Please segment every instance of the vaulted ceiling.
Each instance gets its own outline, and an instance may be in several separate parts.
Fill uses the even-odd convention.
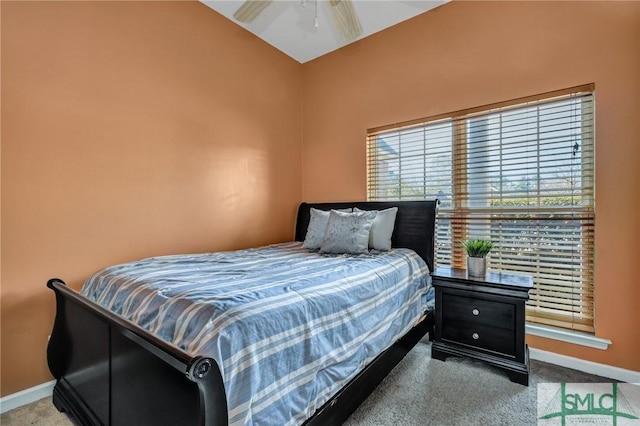
[[[317,0],[273,0],[249,23],[240,22],[232,16],[243,4],[245,0],[200,0],[206,5],[249,31],[301,63],[309,61],[358,40],[446,3],[449,0],[352,0],[353,9],[362,27],[362,34],[350,40],[343,36],[332,8],[339,1]],[[315,25],[317,16],[317,28]]]

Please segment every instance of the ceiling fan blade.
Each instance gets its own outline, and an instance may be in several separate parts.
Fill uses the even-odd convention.
[[[346,41],[352,41],[359,37],[362,33],[362,27],[355,11],[351,0],[330,0],[330,5],[337,22],[338,29],[340,30],[341,34]]]
[[[242,5],[233,15],[234,18],[239,21],[245,23],[249,23],[253,21],[273,0],[246,0]]]

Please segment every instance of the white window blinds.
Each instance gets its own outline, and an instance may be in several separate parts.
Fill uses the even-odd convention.
[[[590,332],[594,332],[594,105],[593,87],[589,85],[523,99],[368,131],[368,199],[375,200],[440,198],[436,240],[436,264],[465,268],[466,260],[461,241],[470,238],[491,239],[494,244],[488,267],[497,270],[523,272],[533,275],[535,285],[530,294],[527,311],[527,321]]]

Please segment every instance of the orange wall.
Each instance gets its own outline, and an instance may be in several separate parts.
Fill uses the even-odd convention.
[[[640,372],[640,283],[638,279],[638,253],[640,197],[640,130],[640,2],[453,2],[304,65],[304,133],[302,161],[302,199],[315,201],[366,199],[365,129],[594,82],[596,86],[596,320],[597,334],[614,341],[607,351],[602,351],[529,336],[530,346]]]
[[[530,337],[530,346],[640,371],[639,286],[635,280],[635,240],[640,234],[640,191],[638,110],[640,87],[639,43],[640,3],[516,3],[454,2],[302,66],[199,3],[139,2],[0,2],[0,7],[2,23],[2,119],[1,328],[2,340],[1,395],[6,395],[50,380],[45,357],[46,340],[54,318],[53,294],[44,288],[47,278],[61,276],[75,289],[96,269],[117,262],[158,254],[229,249],[290,239],[298,201],[366,199],[365,135],[368,128],[591,82],[597,87],[597,333],[614,341],[606,352]]]
[[[45,349],[54,318],[54,297],[45,286],[47,278],[58,276],[77,289],[91,272],[110,264],[153,255],[230,249],[292,239],[296,207],[300,200],[300,144],[302,128],[302,66],[200,3],[142,2],[2,2],[2,176],[1,341],[2,345],[1,392],[3,396],[51,380],[46,364]]]

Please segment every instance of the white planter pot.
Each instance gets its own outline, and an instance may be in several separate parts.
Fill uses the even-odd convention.
[[[478,277],[484,277],[486,273],[486,257],[467,257],[467,268],[469,276]]]

